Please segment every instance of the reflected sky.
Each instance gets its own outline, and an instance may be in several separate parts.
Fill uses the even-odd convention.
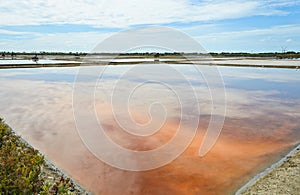
[[[255,68],[223,67],[219,67],[226,84],[226,87],[253,91],[257,90],[270,91],[278,91],[278,93],[273,95],[274,97],[295,99],[300,97],[299,85],[300,79],[299,75],[300,73],[297,69],[286,69],[270,68],[266,69],[262,68]]]
[[[7,60],[1,59],[0,62],[0,66],[3,65],[17,65],[34,64],[56,64],[73,63],[79,63],[81,62],[74,61],[58,60],[41,59],[35,62],[36,61],[30,60]]]
[[[4,118],[8,124],[34,146],[41,150],[45,155],[82,184],[97,194],[139,194],[143,193],[188,194],[198,193],[213,194],[231,193],[244,183],[248,179],[287,152],[292,147],[300,141],[300,72],[292,69],[275,69],[228,67],[217,67],[223,79],[226,91],[227,103],[226,119],[221,135],[212,150],[203,158],[198,157],[198,151],[210,118],[211,108],[211,99],[205,78],[193,65],[165,65],[181,74],[177,74],[167,71],[157,64],[142,64],[143,68],[124,77],[135,65],[115,65],[104,67],[86,67],[87,71],[81,72],[81,78],[77,80],[80,67],[21,69],[0,69],[0,117]],[[74,86],[74,80],[84,90],[95,89],[95,105],[97,117],[101,119],[102,124],[113,141],[129,149],[142,150],[148,150],[161,146],[169,141],[178,127],[182,105],[189,112],[185,115],[192,117],[199,117],[198,133],[188,149],[177,159],[168,165],[155,170],[144,172],[135,172],[123,171],[112,167],[100,161],[87,149],[78,135],[73,114],[72,102]],[[167,111],[165,123],[158,127],[160,131],[148,139],[132,137],[122,131],[120,124],[115,120],[112,112],[111,91],[115,87],[117,82],[121,82],[115,101],[122,103],[122,94],[128,91],[130,86],[136,86],[147,81],[147,83],[138,87],[132,94],[129,104],[132,119],[139,124],[145,124],[152,120],[157,120],[162,118],[161,112]],[[178,98],[172,89],[188,94],[187,82],[196,92],[196,101],[189,95],[183,96],[182,103],[178,105]],[[119,110],[121,125],[131,125],[123,112]],[[158,106],[149,111],[149,107],[155,100],[163,104],[164,111]],[[83,96],[82,106],[86,108],[90,106]],[[163,79],[168,85],[164,86],[156,82]],[[185,127],[188,133],[190,128],[187,123]],[[92,129],[97,128],[91,124],[88,128]],[[196,109],[198,105],[200,109],[200,115]],[[153,74],[152,69],[160,70]],[[217,89],[221,86],[212,84]],[[99,76],[98,71],[104,73]],[[214,106],[219,106],[217,101]]]

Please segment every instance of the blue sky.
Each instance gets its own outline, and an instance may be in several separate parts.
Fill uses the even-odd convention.
[[[24,1],[14,0],[0,2],[0,51],[25,51],[29,52],[50,51],[78,51],[89,52],[99,43],[112,35],[121,31],[137,27],[145,27],[155,25],[170,27],[182,31],[196,40],[208,51],[213,52],[281,52],[282,48],[293,51],[300,51],[300,1],[290,0],[179,0],[130,0],[125,2],[120,0],[102,0],[96,1],[88,0],[42,1],[30,0]]]

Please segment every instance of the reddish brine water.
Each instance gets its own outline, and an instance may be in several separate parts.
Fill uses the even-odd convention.
[[[19,134],[32,145],[37,148],[49,159],[89,190],[96,194],[225,194],[232,193],[257,173],[276,161],[300,141],[300,72],[292,69],[276,69],[219,67],[220,74],[223,78],[226,91],[226,111],[224,125],[215,145],[205,156],[199,157],[199,148],[203,141],[211,117],[211,100],[208,87],[202,75],[192,65],[145,65],[144,71],[133,74],[128,77],[121,77],[135,65],[107,66],[103,75],[96,77],[93,73],[100,67],[85,67],[90,70],[81,79],[75,79],[80,67],[68,68],[12,69],[0,70],[0,116]],[[178,158],[162,167],[146,171],[128,171],[116,168],[100,160],[86,147],[81,138],[82,133],[87,133],[100,127],[92,123],[88,123],[90,119],[84,114],[90,106],[85,96],[80,99],[80,105],[87,109],[82,111],[82,118],[74,117],[74,91],[75,85],[85,89],[93,88],[95,92],[93,105],[94,115],[112,141],[129,150],[142,151],[152,150],[162,146],[172,139],[181,123],[182,109],[186,110],[187,122],[183,126],[185,135],[191,134],[192,123],[198,118],[196,135],[189,146]],[[131,123],[126,123],[128,119],[128,111],[133,122],[141,125],[139,129],[150,122],[153,128],[158,128],[156,133],[147,137],[131,135],[123,130],[123,124],[130,128]],[[127,112],[117,111],[111,100],[111,90],[117,85],[121,86],[118,94],[113,101],[121,101],[132,84],[144,83],[135,89],[131,94]],[[154,81],[164,78],[168,85],[164,85],[158,82],[146,82],[145,75],[149,76],[149,69],[160,69],[163,66],[169,66],[184,76],[179,76],[167,71],[160,71],[156,74],[150,75]],[[192,87],[196,93],[197,102],[187,97],[180,102],[175,94],[186,92],[187,87]],[[80,119],[86,121],[86,132],[78,131],[78,123]],[[101,145],[96,138],[91,141]],[[200,114],[194,110],[197,106],[200,110]],[[215,116],[223,113],[215,112]],[[117,154],[110,152],[112,157]],[[190,86],[186,86],[187,79]]]

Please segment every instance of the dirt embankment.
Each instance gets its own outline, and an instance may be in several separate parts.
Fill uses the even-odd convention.
[[[288,155],[284,158],[283,163],[279,162],[278,166],[265,174],[265,175],[259,178],[243,192],[241,194],[245,195],[254,194],[299,194],[300,190],[300,144],[292,153],[292,155]]]

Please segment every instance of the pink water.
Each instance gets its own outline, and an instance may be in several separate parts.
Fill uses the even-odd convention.
[[[201,112],[198,132],[192,143],[181,156],[169,164],[160,168],[148,171],[138,172],[126,171],[111,167],[94,156],[85,146],[79,136],[73,114],[72,103],[73,81],[78,68],[17,69],[9,70],[0,70],[0,115],[10,126],[54,163],[70,175],[82,185],[96,194],[225,194],[232,193],[256,173],[277,160],[300,141],[300,81],[299,72],[292,70],[237,68],[224,67],[220,69],[223,76],[227,93],[227,110],[225,123],[218,141],[209,153],[203,157],[199,157],[198,151],[209,121],[208,97],[204,94],[199,95]],[[136,97],[136,101],[131,111],[134,119],[140,123],[144,123],[149,120],[149,116],[142,105],[156,95],[161,94],[160,98],[172,112],[157,134],[146,138],[132,137],[122,131],[112,115],[110,102],[96,101],[96,111],[103,119],[106,132],[117,143],[129,149],[140,150],[147,150],[159,147],[171,139],[179,124],[180,119],[176,112],[177,108],[176,102],[172,96],[165,94],[165,88],[156,87],[152,89],[150,85]],[[108,87],[112,86],[116,75],[123,71],[122,67],[114,66],[109,74],[112,75],[103,81],[103,86]],[[200,90],[206,87],[199,82],[193,85]],[[82,85],[91,85],[88,78]],[[175,85],[179,85],[177,78],[172,78]],[[194,80],[198,78],[193,72],[190,76]],[[191,101],[191,114],[194,105]],[[186,66],[181,66],[186,70],[190,69]],[[83,98],[82,104],[86,104]],[[98,128],[91,125],[90,128]]]

